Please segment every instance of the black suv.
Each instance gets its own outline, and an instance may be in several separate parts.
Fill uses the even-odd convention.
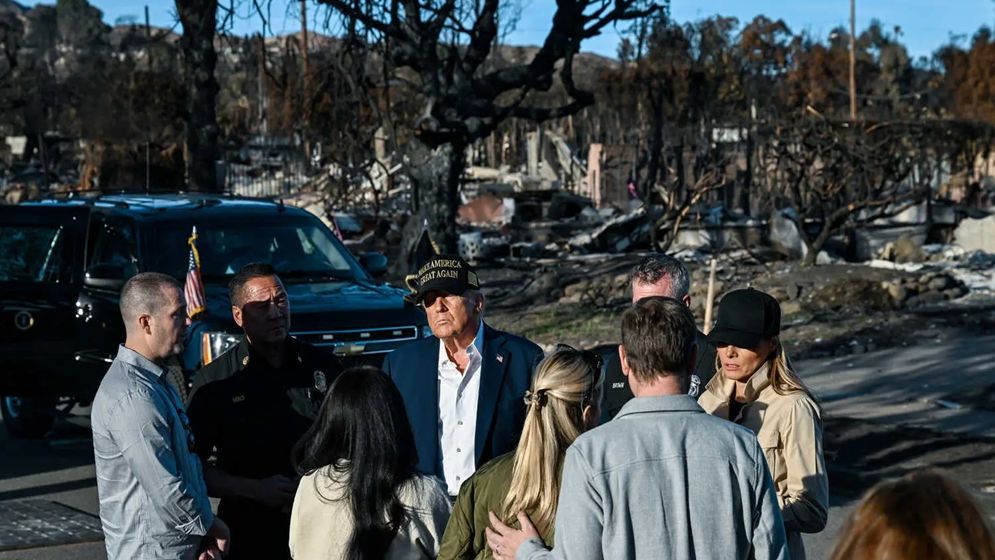
[[[56,409],[89,402],[125,334],[117,304],[123,281],[140,271],[161,271],[184,281],[189,264],[189,236],[194,225],[208,308],[190,328],[182,367],[188,375],[238,341],[238,330],[232,319],[226,285],[233,273],[249,262],[273,263],[286,285],[291,304],[293,335],[312,344],[331,347],[346,362],[378,362],[383,354],[404,343],[430,334],[423,313],[404,299],[406,291],[375,280],[386,271],[386,258],[380,253],[365,253],[358,262],[320,219],[303,210],[272,201],[204,195],[119,195],[59,198],[13,206],[0,206],[0,364],[0,401],[5,427],[16,437],[43,435],[51,427]]]

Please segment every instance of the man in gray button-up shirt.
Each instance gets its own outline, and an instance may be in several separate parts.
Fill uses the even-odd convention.
[[[228,529],[212,512],[198,457],[194,452],[186,415],[179,395],[164,377],[166,369],[160,362],[179,353],[188,319],[180,285],[172,277],[155,273],[142,273],[127,282],[121,292],[121,312],[126,326],[127,338],[101,384],[93,403],[91,414],[100,514],[108,560],[219,558],[227,547]]]
[[[764,455],[753,432],[705,413],[686,392],[687,373],[693,363],[695,330],[688,308],[669,298],[653,297],[642,300],[623,314],[621,364],[635,395],[612,421],[577,438],[566,454],[555,524],[555,546],[548,552],[523,513],[519,518],[523,530],[512,530],[492,515],[487,539],[498,560],[511,559],[567,558],[571,560],[664,558],[673,559],[786,559],[788,555],[783,523]]]

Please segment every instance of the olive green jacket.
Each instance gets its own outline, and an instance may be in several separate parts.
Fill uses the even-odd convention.
[[[489,525],[488,512],[492,511],[502,517],[503,505],[511,483],[514,460],[514,451],[495,458],[478,469],[475,474],[464,482],[461,487],[441,543],[438,560],[480,560],[494,558],[487,545],[484,530]],[[539,530],[544,543],[553,543],[553,533],[551,528],[547,533]],[[517,521],[509,524],[517,527]]]

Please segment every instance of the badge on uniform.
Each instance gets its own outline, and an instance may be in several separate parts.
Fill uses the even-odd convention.
[[[687,394],[693,397],[698,397],[700,390],[700,378],[695,374],[690,375],[690,385],[689,390]]]
[[[498,363],[503,363],[504,359],[502,355],[498,355],[497,354],[496,359]]]
[[[314,388],[321,393],[325,393],[327,389],[327,381],[324,372],[320,370],[315,370],[313,374],[314,380]]]

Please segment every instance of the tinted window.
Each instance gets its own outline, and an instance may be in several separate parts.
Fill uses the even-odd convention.
[[[253,262],[272,263],[284,280],[317,280],[333,278],[354,279],[363,275],[355,261],[322,223],[316,220],[300,217],[262,218],[249,217],[235,221],[197,222],[197,245],[204,279],[217,281],[233,274],[246,264]],[[144,234],[146,269],[163,272],[182,278],[186,275],[189,259],[189,246],[187,242],[194,224],[187,222],[157,222],[150,225],[149,232]]]
[[[123,274],[122,278],[129,278],[138,273],[135,236],[133,227],[130,222],[119,219],[109,219],[103,223],[93,220],[93,230],[91,234],[95,239],[90,261],[90,266],[101,264],[113,265],[120,267]]]
[[[61,226],[47,225],[9,225],[0,227],[0,281],[51,282],[57,281],[65,265],[62,261],[63,230]]]

